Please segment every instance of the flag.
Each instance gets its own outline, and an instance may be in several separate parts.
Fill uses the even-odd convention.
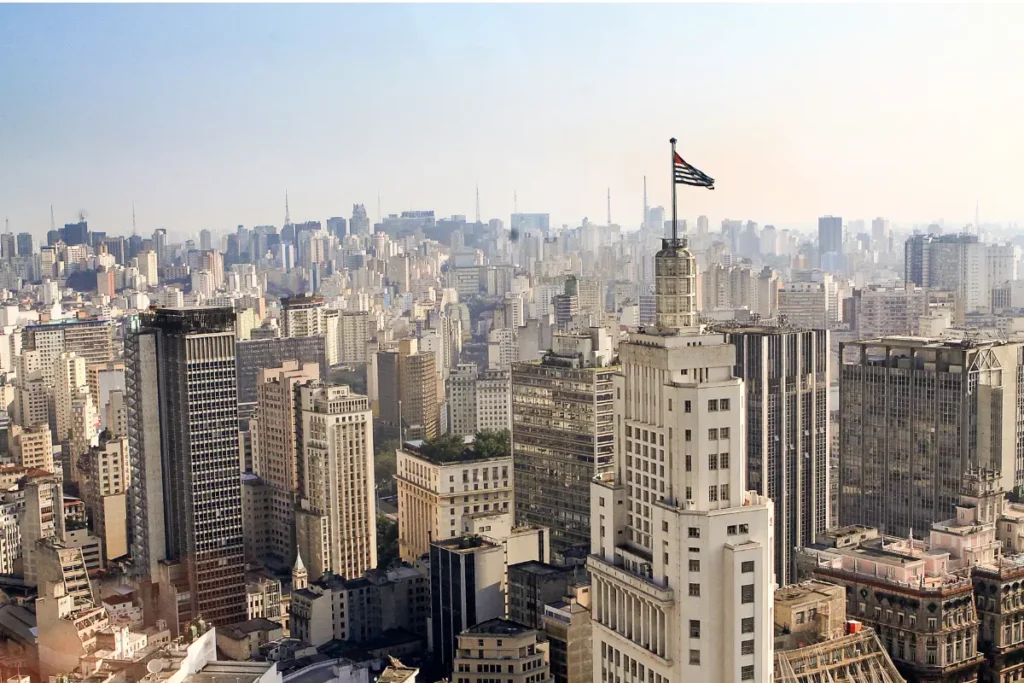
[[[678,153],[673,152],[674,156],[674,180],[675,184],[682,184],[699,187],[704,187],[714,190],[714,179],[684,161]]]

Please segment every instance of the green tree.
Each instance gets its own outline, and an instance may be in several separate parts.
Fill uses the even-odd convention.
[[[386,569],[399,558],[398,527],[397,523],[390,518],[382,515],[377,518],[377,545],[378,563],[377,568],[382,569]]]
[[[450,434],[444,434],[424,442],[420,448],[421,454],[427,458],[439,462],[448,462],[455,461],[461,458],[464,451],[466,450],[464,441],[461,436]]]
[[[394,479],[397,461],[396,450],[400,447],[400,443],[392,438],[376,443],[374,458],[375,481],[381,494],[390,495],[396,492],[396,483]]]
[[[476,433],[473,448],[478,457],[489,458],[509,457],[511,453],[511,436],[509,430],[504,429],[500,430],[483,430]]]

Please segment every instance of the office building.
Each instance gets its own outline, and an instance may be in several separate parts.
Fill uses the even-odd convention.
[[[903,336],[840,344],[839,392],[840,464],[840,523],[876,527],[886,534],[905,538],[914,529],[923,531],[943,518],[958,500],[962,479],[967,470],[982,468],[999,472],[1002,489],[1024,491],[1024,476],[1017,445],[1024,442],[1024,406],[1018,394],[1024,344],[973,340],[935,340]]]
[[[340,316],[338,341],[339,345],[338,362],[345,364],[362,364],[367,362],[367,346],[369,341],[375,337],[377,332],[376,321],[372,313],[364,311],[358,312],[343,312]]]
[[[629,678],[635,665],[638,677],[657,683],[686,680],[767,682],[772,679],[773,507],[770,499],[746,488],[743,382],[733,374],[737,351],[723,336],[697,328],[694,296],[695,260],[684,239],[665,239],[656,257],[658,328],[633,335],[618,346],[622,370],[614,379],[615,454],[612,469],[594,478],[591,494],[592,544],[588,564],[592,580],[594,679]]]
[[[476,431],[498,431],[511,429],[511,376],[509,370],[483,370],[476,382]]]
[[[748,487],[772,499],[775,508],[774,557],[775,583],[781,587],[794,581],[793,548],[813,543],[829,526],[829,456],[831,441],[829,430],[830,345],[828,331],[764,327],[722,328],[726,340],[736,348],[735,373],[745,382],[746,474]]]
[[[24,509],[20,517],[20,530],[22,553],[22,571],[26,586],[37,586],[40,580],[41,540],[54,538],[63,541],[66,531],[65,526],[63,489],[60,476],[38,470],[27,474],[20,485],[24,492]]]
[[[458,634],[473,626],[492,619],[502,619],[508,612],[507,592],[508,568],[511,565],[532,560],[546,562],[550,558],[547,530],[531,528],[523,528],[502,539],[477,535],[468,535],[430,543],[430,558],[431,642],[435,660],[444,671],[451,670]]]
[[[143,579],[158,585],[159,602],[174,633],[199,614],[214,624],[228,624],[245,620],[246,608],[238,438],[238,403],[235,356],[234,311],[229,308],[189,308],[185,309],[156,309],[130,320],[126,343],[126,378],[131,469],[130,518],[134,566]]]
[[[818,241],[819,253],[824,261],[825,254],[841,254],[843,245],[843,226],[841,217],[829,216],[825,216],[818,219]]]
[[[495,679],[494,674],[502,673],[499,679],[511,683],[551,683],[549,650],[550,645],[540,639],[538,631],[505,619],[496,618],[478,624],[458,634],[458,647],[451,678],[459,683],[492,683]]]
[[[459,364],[450,371],[446,380],[446,400],[448,411],[448,421],[449,433],[461,436],[473,436],[477,431],[477,365],[473,363]]]
[[[298,417],[296,407],[296,387],[309,381],[320,379],[319,366],[315,363],[298,364],[294,361],[285,361],[281,366],[260,371],[258,376],[256,416],[250,427],[254,430],[253,449],[253,473],[260,477],[266,489],[266,517],[262,526],[266,538],[256,542],[269,557],[262,558],[264,562],[271,561],[284,567],[292,566],[295,560],[296,544],[296,507],[300,493],[298,437]]]
[[[327,377],[329,369],[325,351],[325,338],[321,336],[287,338],[281,337],[240,341],[236,345],[237,357],[238,389],[240,413],[249,415],[255,409],[259,372],[265,368],[279,367],[287,361],[295,361],[301,366],[310,363],[318,363],[320,377]]]
[[[550,527],[556,552],[587,543],[590,536],[590,483],[594,476],[611,468],[614,449],[613,398],[612,381],[618,367],[595,366],[584,354],[549,352],[538,362],[512,363],[512,444],[516,481],[516,520],[520,523]]]
[[[593,680],[593,644],[589,586],[585,585],[570,586],[569,592],[561,599],[543,606],[542,630],[550,646],[550,668],[554,683],[586,683]]]
[[[511,456],[489,458],[479,456],[469,447],[449,460],[440,460],[424,451],[422,442],[405,442],[397,453],[396,472],[399,519],[399,554],[404,561],[412,563],[428,553],[432,542],[450,539],[478,529],[493,536],[503,536],[511,530],[513,519],[513,465]]]
[[[115,359],[114,344],[114,326],[112,322],[104,319],[77,321],[60,321],[28,325],[22,330],[23,350],[40,351],[39,368],[46,379],[52,382],[55,374],[55,364],[62,353],[71,352],[84,359],[86,364],[105,363]]]
[[[437,370],[436,354],[430,351],[420,351],[417,338],[401,339],[398,351],[377,352],[376,357],[379,418],[389,438],[408,439],[432,439],[439,433],[440,421],[440,409],[438,393],[440,379]]]
[[[351,218],[349,222],[349,234],[355,236],[367,236],[371,234],[370,223],[364,204],[354,204]]]
[[[301,485],[299,508],[296,519],[299,550],[306,563],[309,578],[315,580],[328,571],[345,578],[357,578],[377,565],[376,509],[375,505],[372,415],[367,397],[351,393],[349,386],[308,382],[297,389],[301,424],[299,478]]]
[[[541,561],[528,561],[508,566],[508,616],[513,621],[537,629],[543,628],[543,620],[546,605],[560,601],[569,594],[569,586],[588,580],[585,569],[581,566],[558,567]]]

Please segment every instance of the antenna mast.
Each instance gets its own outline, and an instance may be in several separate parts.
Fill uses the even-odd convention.
[[[646,175],[643,176],[643,211],[642,228],[646,229],[648,228],[649,212],[647,193],[647,188]]]
[[[55,230],[55,224],[54,209],[52,204],[51,203],[50,210],[50,227],[51,231]]]
[[[132,219],[133,235],[137,235],[136,216],[135,205],[133,200],[132,207]]]
[[[611,201],[610,186],[607,191],[607,225],[610,226],[612,225],[611,210]]]
[[[285,197],[285,213],[284,226],[291,225],[291,221],[290,214],[288,192],[286,188]]]
[[[476,223],[480,224],[481,220],[480,198],[479,193],[479,186],[477,183],[476,188]]]

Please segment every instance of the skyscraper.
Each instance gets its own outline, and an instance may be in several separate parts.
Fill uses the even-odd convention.
[[[925,534],[932,524],[947,518],[948,512],[958,501],[964,474],[981,468],[1000,473],[999,485],[1006,491],[1024,492],[1024,474],[1020,465],[1019,446],[1024,442],[1024,404],[1021,400],[1021,378],[1024,374],[1024,343],[969,340],[935,340],[905,337],[893,337],[840,344],[839,413],[840,425],[840,523],[873,526],[886,534],[906,538],[910,533]]]
[[[823,259],[825,254],[842,252],[843,238],[843,231],[842,218],[834,216],[826,216],[818,218],[818,239],[819,253]]]
[[[130,499],[130,524],[132,531],[132,553],[136,569],[150,584],[158,584],[159,602],[174,632],[198,615],[217,625],[246,619],[240,476],[238,452],[238,416],[235,356],[234,311],[230,308],[197,308],[157,309],[130,320],[126,341],[126,372],[131,470]]]
[[[333,386],[313,381],[298,388],[298,403],[301,414],[301,464],[298,475],[302,485],[300,507],[297,516],[298,543],[301,554],[308,566],[309,578],[316,581],[326,571],[354,580],[377,566],[376,528],[376,506],[373,492],[374,480],[372,415],[367,397],[351,393],[349,386],[337,385]]]
[[[364,204],[354,204],[352,216],[349,225],[349,234],[354,235],[365,236],[370,234],[370,223]]]
[[[696,327],[695,260],[684,239],[666,239],[656,257],[658,328],[633,335],[618,347],[622,369],[614,384],[616,448],[613,469],[594,479],[591,494],[592,553],[587,561],[592,576],[594,678],[633,680],[633,668],[648,681],[772,681],[773,507],[771,500],[745,488],[744,383],[733,374],[737,351],[720,336]]]
[[[599,367],[586,363],[582,355],[547,353],[541,361],[512,363],[513,454],[516,482],[516,523],[548,527],[551,531],[551,543],[556,552],[589,543],[591,498],[590,483],[594,476],[611,468],[614,446],[612,379],[619,367]]]
[[[261,477],[266,487],[268,514],[266,524],[267,536],[260,545],[283,566],[292,566],[296,548],[295,511],[300,488],[297,443],[298,420],[295,389],[299,384],[320,379],[319,366],[315,363],[300,364],[294,361],[287,361],[279,367],[260,370],[257,384],[257,407],[255,425],[256,436],[253,457],[255,474]]]
[[[772,500],[775,507],[775,580],[780,587],[796,581],[792,552],[795,547],[811,545],[829,527],[829,372],[830,348],[829,331],[763,327],[723,328],[727,340],[736,347],[736,374],[744,380],[746,408],[746,460],[747,486]]]

